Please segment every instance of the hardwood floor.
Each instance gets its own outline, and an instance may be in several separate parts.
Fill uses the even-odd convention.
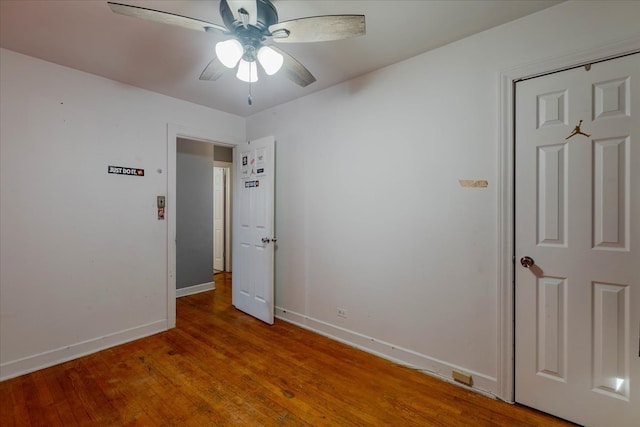
[[[531,409],[494,400],[411,370],[281,321],[270,327],[239,312],[231,306],[230,281],[216,276],[216,290],[180,298],[177,302],[177,327],[172,330],[0,383],[0,426],[214,426],[231,425],[254,426],[561,426],[570,424]]]

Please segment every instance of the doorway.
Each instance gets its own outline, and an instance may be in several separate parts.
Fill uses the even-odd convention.
[[[214,218],[213,166],[215,145],[210,143],[184,138],[177,138],[176,171],[176,296],[178,297],[214,289],[213,272],[214,244],[213,234]]]
[[[176,242],[177,180],[177,142],[179,138],[225,147],[232,151],[234,146],[240,141],[230,141],[227,137],[218,135],[214,132],[202,130],[171,124],[167,124],[167,167],[166,174],[167,178],[166,211],[167,241],[167,330],[176,326],[176,253],[177,249]],[[208,260],[211,264],[209,272],[209,278],[213,270],[213,256],[212,253]],[[211,197],[213,192],[212,181],[212,167],[209,163],[211,191]],[[211,218],[209,236],[213,235]],[[213,211],[213,201],[209,206],[209,210]],[[158,173],[165,172],[159,169]]]
[[[640,319],[640,288],[639,252],[633,243],[640,240],[640,229],[632,227],[640,216],[640,196],[629,188],[640,179],[640,121],[630,106],[640,104],[640,53],[521,81],[515,86],[515,241],[515,401],[581,424],[632,426],[640,423],[640,361],[638,348]]]
[[[177,297],[215,289],[215,273],[230,272],[230,257],[231,233],[229,229],[231,208],[230,183],[227,178],[232,168],[233,153],[231,148],[214,143],[178,138],[177,143],[176,170],[176,293]]]

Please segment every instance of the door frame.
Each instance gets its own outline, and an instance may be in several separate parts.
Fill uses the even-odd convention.
[[[499,76],[499,123],[498,174],[496,178],[498,190],[498,251],[497,255],[498,291],[498,349],[497,397],[509,402],[515,402],[515,271],[515,240],[514,235],[515,219],[514,177],[515,157],[515,83],[520,80],[539,76],[602,61],[629,54],[640,52],[640,35],[632,38],[585,50],[570,52],[566,54],[503,70]]]
[[[167,123],[167,158],[166,175],[167,183],[166,206],[165,210],[166,214],[167,238],[166,246],[167,256],[167,270],[166,274],[167,280],[166,292],[167,321],[166,330],[176,327],[176,207],[176,181],[177,159],[177,138],[182,138],[209,143],[222,146],[228,146],[234,148],[241,140],[214,132],[171,123]]]

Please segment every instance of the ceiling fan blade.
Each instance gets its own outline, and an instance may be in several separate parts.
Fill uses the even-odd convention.
[[[220,0],[226,2],[235,19],[242,22],[242,17],[237,10],[243,9],[247,12],[248,16],[248,20],[247,24],[255,26],[257,22],[258,12],[257,0]]]
[[[166,12],[159,11],[136,6],[127,5],[113,2],[107,2],[114,13],[162,23],[174,25],[194,30],[207,32],[216,31],[223,33],[228,33],[227,28],[213,23]]]
[[[338,40],[364,35],[366,30],[364,15],[326,15],[320,16],[303,18],[280,22],[269,27],[269,31],[272,33],[274,42],[285,43],[316,42]]]
[[[210,62],[205,68],[201,74],[199,78],[201,80],[214,81],[221,77],[224,73],[224,72],[228,70],[217,58],[213,58]]]
[[[268,46],[282,55],[284,59],[282,69],[290,80],[302,87],[305,87],[316,81],[316,78],[311,74],[307,68],[290,55],[277,47],[272,45]]]

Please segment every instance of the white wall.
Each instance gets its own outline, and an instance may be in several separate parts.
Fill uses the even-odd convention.
[[[474,374],[476,387],[497,393],[498,362],[498,156],[500,133],[499,84],[501,72],[513,67],[594,48],[639,34],[640,2],[569,2],[258,114],[248,118],[247,135],[250,139],[266,135],[276,135],[276,233],[279,241],[276,256],[276,303],[278,316],[407,363],[448,376],[455,365]],[[461,188],[458,179],[487,179],[490,187],[484,189]],[[348,309],[347,319],[336,316],[337,307]]]
[[[228,142],[244,140],[245,122],[243,118],[153,93],[2,49],[0,53],[0,151],[1,165],[0,224],[0,377],[5,378],[107,346],[162,330],[167,328],[167,223],[156,219],[156,195],[167,195],[167,123],[185,129],[198,129],[200,134],[211,133]],[[107,175],[107,165],[132,166],[146,169],[144,178]]]

